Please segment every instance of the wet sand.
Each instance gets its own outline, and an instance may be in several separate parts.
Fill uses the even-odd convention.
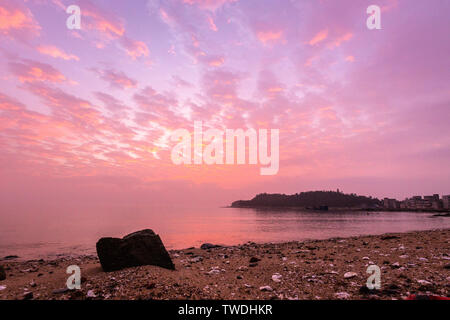
[[[96,256],[62,257],[55,260],[33,260],[29,261],[1,260],[0,264],[5,269],[6,279],[0,282],[0,299],[192,299],[403,299],[412,294],[423,294],[445,296],[450,296],[450,229],[380,235],[297,242],[258,244],[254,243],[204,250],[197,248],[169,251],[177,270],[173,271],[154,266],[141,266],[108,273],[103,272]],[[70,265],[78,265],[81,269],[82,281],[81,290],[66,290],[66,268]],[[381,289],[368,290],[365,283],[370,275],[365,271],[371,263],[381,267]]]

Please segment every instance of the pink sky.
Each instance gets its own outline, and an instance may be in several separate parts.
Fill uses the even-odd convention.
[[[232,200],[249,198],[260,192],[294,193],[309,190],[339,189],[349,193],[402,198],[416,194],[450,194],[450,44],[448,40],[450,4],[448,0],[423,1],[419,0],[316,0],[133,0],[81,0],[0,0],[0,203],[69,201],[160,202],[228,204]],[[259,166],[217,165],[176,166],[170,160],[170,132],[179,128],[192,129],[195,120],[210,128],[272,128],[280,130],[280,169],[276,176],[260,176]],[[65,9],[72,4],[80,5],[82,13],[81,30],[67,30]],[[368,30],[366,9],[371,3],[381,6],[381,30]]]

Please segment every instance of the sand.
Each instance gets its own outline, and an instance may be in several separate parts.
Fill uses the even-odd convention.
[[[49,261],[43,260],[21,261],[8,260],[0,261],[6,272],[6,280],[0,281],[0,299],[192,299],[403,299],[412,294],[450,296],[450,229],[371,236],[366,236],[297,242],[257,244],[253,243],[203,250],[196,248],[169,251],[177,269],[173,271],[153,266],[141,266],[108,273],[103,272],[96,256],[64,257]],[[70,265],[78,265],[81,269],[82,281],[81,290],[66,290],[66,268]],[[366,283],[368,276],[367,267],[374,264],[381,268],[381,289],[367,290]]]

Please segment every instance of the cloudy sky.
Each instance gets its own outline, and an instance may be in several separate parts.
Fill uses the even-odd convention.
[[[450,2],[446,0],[339,0],[85,0],[0,0],[0,200],[4,202],[92,201],[205,202],[225,204],[232,200],[248,198],[259,192],[293,193],[308,190],[341,190],[360,194],[403,198],[415,194],[450,193],[450,67],[449,58]],[[171,160],[171,132],[179,128],[192,129],[194,121],[202,121],[206,128],[280,129],[280,169],[276,176],[260,176],[260,165],[205,165],[175,166]],[[68,30],[66,7],[77,4],[82,10],[81,30]],[[366,9],[371,3],[381,7],[381,30],[368,30]]]

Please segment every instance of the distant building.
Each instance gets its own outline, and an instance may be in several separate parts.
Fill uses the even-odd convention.
[[[383,207],[386,209],[400,209],[400,202],[395,199],[384,198],[383,203]]]
[[[445,195],[442,197],[443,207],[443,208],[448,210],[449,208],[450,210],[450,195]]]

